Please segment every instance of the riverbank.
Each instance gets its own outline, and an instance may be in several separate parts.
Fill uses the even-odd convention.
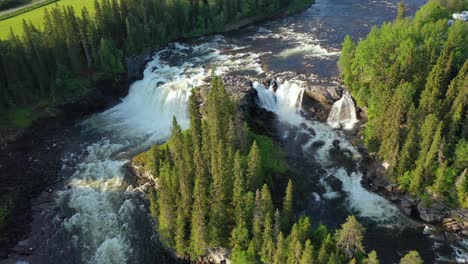
[[[0,259],[7,257],[10,251],[29,231],[29,226],[32,220],[32,214],[31,201],[45,190],[50,189],[58,181],[64,152],[72,148],[77,147],[80,128],[76,126],[76,122],[93,113],[102,111],[118,103],[120,98],[125,95],[130,84],[133,80],[123,76],[118,82],[102,82],[86,96],[79,98],[60,107],[49,110],[51,115],[35,122],[30,128],[16,132],[16,136],[10,138],[8,142],[3,141],[0,156],[0,179],[1,207],[4,209],[0,235]],[[4,140],[6,136],[4,132],[2,137]]]
[[[50,193],[54,191],[52,187],[61,179],[57,178],[60,171],[64,152],[78,144],[77,139],[81,132],[75,124],[89,115],[106,109],[118,103],[120,98],[126,94],[131,83],[136,80],[141,78],[145,65],[150,60],[149,56],[135,56],[127,59],[127,74],[123,76],[117,81],[104,81],[100,83],[86,95],[60,106],[50,108],[49,115],[33,122],[32,126],[26,129],[14,129],[2,130],[0,140],[2,151],[0,158],[0,190],[5,196],[2,214],[5,220],[0,237],[0,258],[7,257],[9,253],[15,253],[13,247],[29,233],[32,216],[31,201],[45,190],[50,189]],[[246,21],[228,29],[233,30],[237,28],[246,26],[254,21]],[[32,252],[15,252],[23,254]],[[261,22],[257,18],[254,23]]]

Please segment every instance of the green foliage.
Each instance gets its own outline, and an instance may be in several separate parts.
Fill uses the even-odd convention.
[[[364,233],[365,229],[361,225],[354,216],[349,216],[346,221],[336,233],[335,236],[336,236],[337,246],[345,255],[349,260],[358,253],[364,252],[364,247],[362,243],[364,237]]]
[[[376,251],[374,251],[376,250],[372,251],[368,254],[367,258],[363,260],[363,264],[378,264],[380,263],[378,259]]]
[[[421,195],[430,191],[441,199],[445,199],[454,206],[460,206],[464,201],[465,193],[454,182],[462,182],[459,177],[467,166],[465,159],[467,153],[458,144],[468,138],[467,130],[468,76],[468,24],[457,20],[452,26],[448,25],[447,20],[453,12],[458,12],[466,7],[466,1],[456,0],[431,0],[419,10],[414,18],[403,18],[403,4],[399,5],[397,20],[372,29],[367,37],[355,45],[349,37],[345,39],[339,64],[347,86],[361,107],[366,107],[369,120],[364,133],[364,140],[370,150],[377,152],[379,157],[390,165],[390,174],[395,178],[402,188],[417,195]],[[457,155],[457,147],[461,153]]]
[[[58,4],[38,8],[18,16],[0,22],[0,49],[0,109],[26,108],[44,98],[51,98],[51,105],[60,104],[62,99],[75,98],[83,94],[83,91],[103,79],[113,80],[125,71],[126,57],[147,52],[178,38],[187,37],[219,31],[280,13],[292,6],[307,4],[311,5],[311,0],[283,0],[265,1],[245,0],[232,2],[224,0],[202,1],[175,0],[167,1],[140,0],[132,1],[99,0],[60,0]],[[267,170],[274,166],[282,166],[282,164],[270,164]],[[230,125],[221,121],[219,125]]]
[[[172,135],[166,144],[151,147],[148,151],[135,157],[132,163],[142,170],[150,172],[155,178],[157,189],[148,193],[151,214],[154,218],[161,242],[181,256],[190,256],[193,260],[205,255],[209,249],[222,247],[232,249],[231,260],[235,263],[292,263],[296,264],[317,263],[341,263],[345,256],[338,251],[332,235],[325,226],[321,225],[313,230],[311,220],[307,217],[302,217],[297,220],[293,210],[293,183],[289,180],[285,193],[282,205],[275,204],[266,179],[258,183],[262,187],[251,191],[247,186],[247,179],[254,168],[260,167],[262,173],[275,173],[280,177],[284,176],[286,165],[284,153],[280,152],[269,138],[251,133],[233,133],[233,131],[248,131],[248,129],[232,127],[242,122],[236,121],[236,106],[226,92],[222,81],[214,75],[207,102],[200,108],[199,92],[194,91],[190,100],[190,113],[192,128],[183,132],[174,117],[171,129]],[[284,164],[280,166],[256,161],[266,151],[272,154],[269,158],[275,164]],[[243,149],[241,142],[253,142],[251,149]],[[342,225],[355,227],[359,224],[355,222]],[[355,242],[354,249],[361,250],[359,243]],[[316,256],[314,248],[320,249]],[[344,228],[349,235],[349,229]]]
[[[416,251],[410,251],[400,260],[400,264],[422,264],[423,262],[418,252]]]
[[[397,9],[397,14],[396,19],[399,20],[404,19],[406,11],[406,6],[404,2],[402,1],[401,0],[398,4]]]
[[[105,75],[110,76],[114,76],[120,74],[124,72],[124,67],[122,63],[123,55],[122,51],[116,48],[110,41],[106,41],[105,39],[101,39],[101,40],[98,52],[99,54],[99,61],[100,67]]]
[[[8,218],[10,213],[10,211],[13,207],[14,206],[13,201],[9,195],[4,194],[1,198],[0,196],[0,231],[3,227],[3,226]]]
[[[457,145],[455,150],[455,154],[454,165],[458,168],[467,168],[468,166],[468,140],[461,140]]]

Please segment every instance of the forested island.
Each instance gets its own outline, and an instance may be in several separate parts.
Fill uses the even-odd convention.
[[[239,118],[238,104],[226,91],[221,78],[213,76],[207,98],[200,109],[201,97],[195,91],[189,99],[190,129],[183,132],[174,117],[171,128],[172,136],[164,145],[158,145],[133,158],[133,165],[140,174],[145,174],[154,181],[155,189],[149,191],[150,208],[159,237],[164,246],[174,251],[177,257],[201,262],[203,258],[211,254],[219,255],[223,253],[227,256],[213,261],[217,264],[220,260],[236,263],[272,263],[305,264],[316,263],[323,264],[356,263],[376,264],[380,262],[375,251],[366,254],[363,243],[365,229],[353,216],[349,216],[340,229],[334,231],[321,224],[312,229],[311,220],[306,216],[297,216],[294,209],[293,184],[291,180],[287,180],[287,164],[284,158],[284,154],[269,137],[256,134]],[[402,258],[400,263],[409,264],[423,263],[417,251],[412,251]],[[286,187],[282,186],[284,181],[288,181]]]
[[[412,264],[468,261],[466,209],[468,205],[468,21],[450,20],[452,14],[468,9],[468,2],[461,0],[441,0],[394,2],[337,3],[324,0],[308,10],[314,0],[94,0],[93,7],[76,10],[71,6],[45,8],[43,26],[24,19],[22,33],[11,30],[8,38],[0,41],[0,193],[0,257],[21,263],[171,263],[370,264],[389,263]],[[366,14],[373,7],[383,14]],[[10,132],[24,132],[10,140]],[[0,5],[20,3],[3,0]],[[281,19],[302,10],[307,11]]]

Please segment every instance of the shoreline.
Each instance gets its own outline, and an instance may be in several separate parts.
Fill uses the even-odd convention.
[[[1,228],[2,232],[0,236],[0,261],[8,258],[11,253],[16,254],[15,249],[19,241],[29,238],[34,220],[34,203],[39,201],[39,197],[45,192],[53,192],[56,185],[61,181],[59,177],[62,155],[72,145],[78,143],[80,130],[75,124],[90,115],[94,114],[109,108],[119,103],[120,99],[126,95],[132,83],[137,80],[141,79],[146,65],[151,58],[154,51],[143,55],[132,56],[125,59],[127,66],[127,72],[120,76],[117,81],[107,80],[99,82],[85,95],[67,102],[59,106],[51,107],[49,115],[33,121],[31,126],[27,128],[0,128],[0,148],[3,152],[0,156],[0,192],[9,193],[13,190],[19,190],[13,197],[12,207],[8,209],[5,225]],[[260,16],[229,25],[221,32],[213,32],[191,37],[182,37],[167,43],[187,40],[237,30],[244,27],[262,22],[268,19],[276,19],[304,11],[310,7],[310,5],[293,12],[283,11],[271,16]],[[32,182],[34,184],[25,186],[25,182]],[[27,251],[20,254],[30,254],[33,252]]]

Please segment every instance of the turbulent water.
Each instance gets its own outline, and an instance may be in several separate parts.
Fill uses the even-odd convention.
[[[336,128],[342,128],[346,130],[352,130],[358,121],[356,112],[355,105],[351,96],[346,90],[341,99],[335,102],[332,107],[331,111],[327,120],[327,122],[331,127]]]
[[[120,104],[81,123],[82,135],[79,150],[72,150],[63,160],[63,176],[67,183],[65,188],[55,194],[58,210],[52,212],[47,240],[30,256],[23,259],[33,263],[174,263],[160,247],[150,218],[145,197],[133,184],[124,166],[133,154],[153,144],[162,142],[169,137],[171,120],[174,115],[183,128],[188,127],[187,101],[192,89],[206,84],[212,70],[224,76],[242,76],[253,81],[253,86],[257,91],[261,107],[277,114],[279,130],[285,142],[300,142],[287,151],[291,154],[298,155],[314,169],[310,172],[297,172],[301,180],[299,201],[305,214],[309,214],[315,224],[321,222],[333,227],[338,227],[349,213],[356,214],[367,227],[365,245],[368,250],[376,249],[383,263],[394,263],[409,250],[419,250],[427,263],[443,262],[458,257],[460,262],[467,259],[463,255],[465,244],[449,243],[443,234],[405,218],[392,204],[361,186],[361,173],[358,169],[361,159],[359,151],[348,142],[340,128],[351,129],[357,121],[352,100],[348,94],[335,104],[327,124],[306,118],[301,113],[305,86],[312,82],[331,82],[338,74],[336,64],[342,39],[348,34],[356,38],[364,37],[372,26],[394,18],[397,1],[339,0],[317,0],[316,4],[306,11],[293,16],[249,27],[226,34],[204,37],[183,43],[173,43],[153,54],[144,72],[144,78],[131,86],[129,93]],[[424,0],[408,0],[407,5],[412,13]],[[277,79],[266,88],[260,81],[272,77]],[[340,188],[336,188],[338,180]]]

